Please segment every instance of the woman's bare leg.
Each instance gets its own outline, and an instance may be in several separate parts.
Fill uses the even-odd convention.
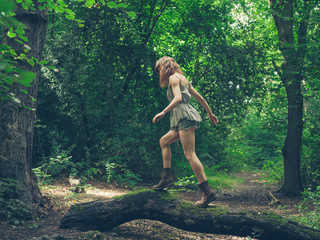
[[[160,145],[162,153],[163,161],[163,168],[160,182],[152,187],[152,189],[157,190],[162,190],[167,187],[171,185],[174,181],[172,177],[171,170],[171,155],[170,144],[179,139],[179,132],[177,131],[169,131],[168,133],[163,136],[160,140]]]
[[[193,171],[197,178],[200,184],[206,181],[207,181],[206,175],[205,175],[203,166],[199,159],[198,158],[195,152],[195,128],[190,128],[192,129],[184,130],[180,130],[179,132],[180,140],[183,146],[184,154],[186,158],[189,162],[193,170]]]
[[[160,145],[162,154],[163,162],[163,168],[171,168],[171,153],[170,144],[178,140],[179,140],[179,131],[174,131],[170,130],[168,133],[163,136],[160,140]]]
[[[202,192],[202,196],[201,200],[196,202],[195,204],[200,207],[205,207],[211,202],[216,199],[216,194],[212,189],[209,184],[205,175],[203,166],[198,158],[195,153],[195,128],[191,128],[193,129],[185,130],[179,130],[180,140],[183,146],[185,156],[190,163],[191,166],[199,182],[199,187]]]

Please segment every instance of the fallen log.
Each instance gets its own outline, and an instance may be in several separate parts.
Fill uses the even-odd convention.
[[[320,240],[320,231],[299,225],[298,223],[288,220],[279,215],[269,212],[236,211],[217,206],[210,206],[206,208],[200,208],[191,203],[178,198],[165,191],[156,191],[147,189],[135,192],[124,195],[107,200],[78,204],[72,206],[62,220],[60,228],[75,228],[84,231],[92,230],[107,231],[112,229],[126,222],[137,219],[144,219],[157,220],[183,230],[206,233],[221,234],[239,236],[249,236],[264,240]]]

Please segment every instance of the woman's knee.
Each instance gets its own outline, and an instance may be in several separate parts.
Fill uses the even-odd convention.
[[[169,145],[165,138],[163,136],[159,141],[160,146],[161,148],[166,147]]]
[[[196,157],[195,152],[188,151],[184,151],[184,154],[187,160],[190,162],[194,161],[195,157]]]

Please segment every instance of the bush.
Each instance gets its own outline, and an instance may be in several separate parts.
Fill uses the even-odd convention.
[[[105,163],[105,173],[106,173],[104,177],[107,181],[109,183],[113,181],[117,183],[124,184],[126,184],[132,187],[133,186],[142,181],[142,180],[139,175],[135,173],[128,169],[129,168],[125,165],[120,157],[112,157],[114,158],[109,158]]]
[[[74,171],[75,171],[75,165],[71,160],[72,156],[68,156],[66,153],[62,153],[54,157],[50,157],[49,160],[42,162],[39,167],[33,168],[33,170],[37,177],[41,182],[41,184],[44,184],[52,182],[56,177],[64,175],[65,176],[70,176],[68,175]]]

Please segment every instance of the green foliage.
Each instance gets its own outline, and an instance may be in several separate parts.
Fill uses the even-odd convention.
[[[252,103],[243,120],[240,127],[235,128],[228,137],[226,141],[227,146],[225,150],[226,154],[226,164],[229,169],[230,164],[235,170],[258,168],[259,169],[263,168],[266,170],[271,167],[270,163],[276,163],[275,168],[269,176],[280,179],[282,175],[278,172],[281,171],[281,148],[285,139],[286,129],[286,121],[285,114],[286,109],[283,90],[273,83],[269,88],[271,89],[265,94],[263,101],[260,100]]]
[[[74,169],[75,165],[71,160],[72,156],[68,156],[66,153],[62,153],[54,157],[50,157],[47,161],[41,162],[39,167],[33,168],[33,170],[37,177],[41,182],[41,184],[46,184],[51,182],[58,176],[68,176],[73,173],[74,173]]]
[[[131,176],[133,173],[145,180],[158,177],[161,166],[161,152],[157,140],[169,130],[168,116],[155,126],[151,122],[152,117],[166,106],[167,102],[164,90],[158,87],[158,78],[152,70],[158,56],[170,55],[176,58],[192,83],[206,98],[216,114],[224,117],[222,124],[215,128],[206,120],[197,132],[197,152],[201,160],[208,166],[219,165],[224,156],[222,140],[226,137],[234,121],[241,118],[248,98],[261,86],[260,75],[265,69],[255,62],[263,61],[264,53],[250,38],[242,44],[233,45],[232,39],[240,39],[230,25],[233,21],[229,11],[233,6],[225,0],[221,5],[196,1],[180,0],[172,3],[147,1],[141,5],[138,1],[125,1],[118,4],[109,2],[108,7],[94,7],[85,10],[75,3],[73,11],[85,21],[82,30],[73,24],[66,24],[59,15],[55,15],[55,22],[50,25],[45,53],[47,63],[65,71],[50,72],[43,66],[39,95],[35,141],[39,143],[34,151],[36,162],[43,156],[52,155],[54,150],[51,146],[60,145],[61,149],[70,149],[75,163],[86,162],[86,168],[93,168],[90,174],[99,177],[98,168],[102,173],[107,172],[105,177],[109,182],[116,176]],[[181,144],[172,145],[174,173],[179,177],[193,174],[184,156]],[[126,7],[121,3],[139,14],[134,22],[119,7]],[[199,105],[193,102],[202,115],[206,119],[206,115]],[[119,173],[120,166],[129,171]],[[101,165],[107,162],[107,168]],[[193,17],[188,18],[188,11]],[[185,7],[177,9],[177,5]],[[199,20],[196,25],[194,18]],[[249,34],[243,29],[243,34]]]
[[[20,69],[15,66],[17,61],[21,60],[33,66],[36,64],[45,64],[45,61],[39,61],[28,53],[32,49],[27,44],[28,40],[25,35],[25,31],[27,27],[16,19],[14,11],[15,5],[15,1],[11,0],[1,0],[0,3],[1,14],[0,19],[0,26],[6,30],[7,37],[14,39],[23,46],[24,50],[22,53],[18,53],[8,45],[3,43],[3,37],[1,37],[0,54],[0,99],[12,99],[16,104],[20,105],[20,100],[10,95],[10,87],[15,82],[27,87],[31,87],[30,83],[34,81],[35,77],[34,73]],[[46,11],[62,14],[68,19],[78,23],[79,28],[84,26],[83,20],[75,18],[75,12],[62,0],[55,1],[51,0],[40,0],[36,6],[32,0],[16,0],[16,3],[21,4],[24,10],[33,11]],[[92,0],[87,0],[85,4],[89,9],[94,5],[98,6],[107,4],[102,0],[98,1]],[[123,3],[117,4],[111,1],[106,5],[111,8],[126,8],[129,6]],[[132,18],[136,17],[136,14],[132,11],[128,11],[127,14]]]
[[[137,183],[141,182],[141,178],[140,178],[139,174],[137,174],[128,169],[128,168],[119,157],[112,157],[114,158],[109,158],[105,163],[105,172],[106,172],[104,177],[107,181],[109,183],[114,182],[122,184],[131,186],[132,187],[136,185]]]
[[[265,175],[261,177],[261,180],[265,181],[266,183],[275,184],[282,182],[284,175],[284,169],[282,156],[281,158],[280,155],[278,159],[270,160],[269,160],[263,165],[262,170],[263,171]]]
[[[313,191],[309,188],[305,189],[302,195],[303,200],[301,202],[298,207],[301,215],[298,217],[291,217],[300,223],[305,225],[319,230],[320,228],[320,221],[319,223],[320,216],[320,186],[318,186],[315,191]]]
[[[236,188],[236,186],[244,181],[244,179],[242,179],[236,176],[231,174],[226,171],[218,171],[214,168],[208,168],[206,171],[207,179],[211,187],[217,190],[220,190],[228,188]]]
[[[13,49],[7,44],[4,43],[5,36],[0,36],[1,43],[0,48],[0,100],[9,99],[13,101],[17,105],[23,105],[20,100],[14,95],[10,91],[10,87],[15,83],[21,84],[21,91],[28,95],[27,91],[22,86],[29,87],[31,83],[35,78],[35,74],[31,72],[20,69],[16,67],[16,62],[21,61],[25,62],[33,66],[35,64],[39,61],[28,54],[31,49],[27,44],[28,39],[26,38],[25,33],[26,26],[17,20],[14,16],[15,16],[14,9],[15,5],[14,1],[8,0],[1,0],[0,3],[1,10],[0,23],[1,28],[4,29],[6,34],[9,39],[14,38],[22,47],[24,51],[19,53]],[[34,4],[30,0],[22,4],[27,8]]]
[[[198,182],[195,175],[191,175],[191,176],[188,177],[188,176],[180,178],[177,179],[179,180],[174,183],[175,187],[171,189],[167,190],[171,193],[173,193],[181,191],[194,191],[198,186]]]
[[[19,224],[24,222],[24,220],[30,219],[30,216],[31,212],[27,205],[23,202],[15,197],[15,192],[18,187],[19,189],[19,186],[17,185],[15,180],[7,178],[0,178],[0,219],[4,219],[5,220],[10,224],[18,225]]]
[[[320,129],[320,125],[318,120],[320,116],[319,106],[319,96],[313,95],[316,93],[310,93],[305,102],[305,116],[304,133],[302,139],[301,167],[301,172],[303,183],[307,185],[319,186],[320,182],[320,170],[319,166],[320,162],[320,135],[319,133]],[[310,92],[311,91],[312,87],[309,87]]]
[[[188,177],[186,177],[178,178],[178,181],[175,182],[175,186],[176,185],[180,187],[188,187],[195,188],[193,187],[197,184],[197,180],[195,176],[196,175],[192,175]]]
[[[196,101],[191,102],[199,111],[204,120],[196,134],[196,152],[203,164],[217,171],[230,171],[260,169],[269,172],[267,181],[277,181],[282,179],[281,148],[285,140],[287,119],[286,94],[275,68],[281,61],[277,43],[277,33],[267,2],[179,0],[171,1],[97,1],[91,0],[84,3],[76,2],[68,5],[75,19],[83,19],[82,23],[65,21],[64,15],[69,11],[63,9],[58,13],[51,13],[45,50],[45,63],[56,66],[57,72],[43,66],[40,80],[34,154],[35,164],[56,154],[56,149],[68,149],[74,164],[73,173],[89,179],[102,178],[109,182],[129,183],[134,184],[142,179],[147,182],[157,179],[162,167],[161,153],[158,141],[169,129],[168,115],[154,126],[151,122],[152,117],[167,105],[165,90],[158,87],[158,77],[153,70],[155,62],[160,56],[169,55],[175,58],[193,85],[206,99],[221,123],[214,128],[206,118],[206,113]],[[305,182],[310,182],[312,178],[318,179],[319,142],[317,118],[319,83],[318,72],[314,70],[319,61],[310,50],[307,54],[305,90],[309,96],[313,112],[306,115],[307,124],[303,140],[302,167]],[[176,142],[172,146],[173,170],[176,177],[182,178],[193,174],[189,164],[185,159],[181,144]],[[309,48],[318,54],[316,23],[311,29],[313,46]],[[319,18],[313,14],[313,21]]]

